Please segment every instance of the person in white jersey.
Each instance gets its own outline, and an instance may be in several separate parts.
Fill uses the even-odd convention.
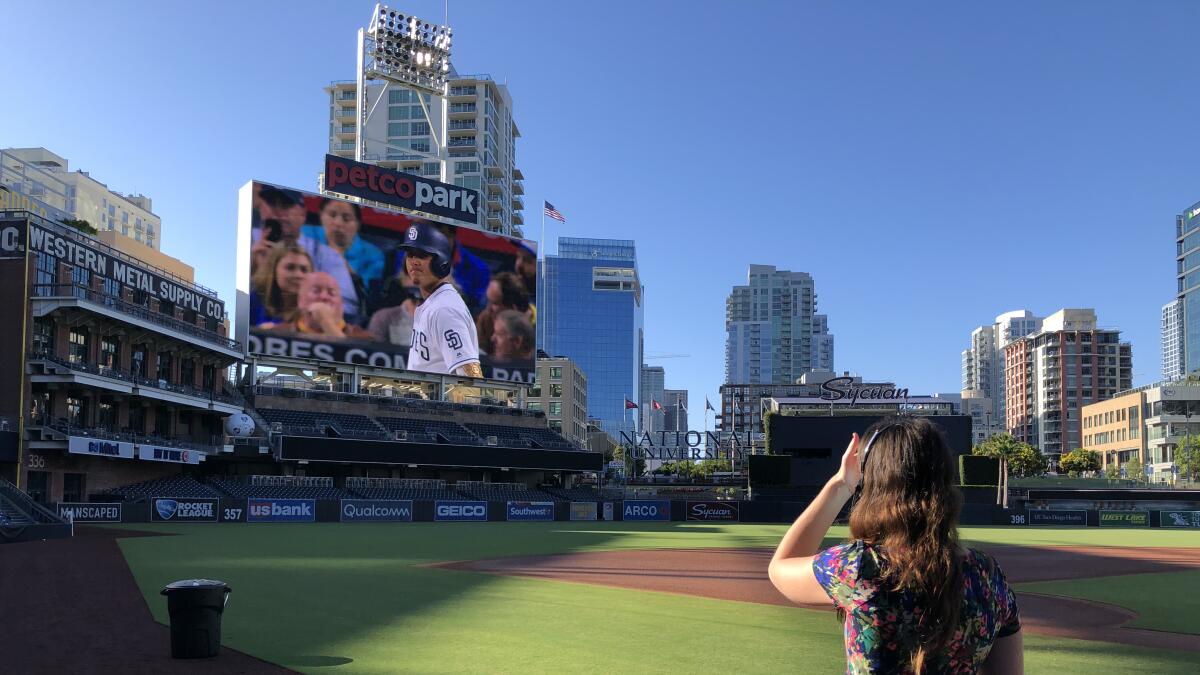
[[[450,279],[452,273],[451,244],[441,232],[430,223],[416,223],[408,229],[401,247],[405,252],[405,269],[412,283],[419,287],[423,301],[416,309],[413,319],[412,338],[407,363],[408,370],[483,378],[475,323],[462,298]]]

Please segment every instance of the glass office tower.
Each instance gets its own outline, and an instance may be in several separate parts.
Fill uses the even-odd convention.
[[[624,400],[638,401],[640,392],[640,372],[643,359],[643,290],[638,275],[635,244],[630,240],[559,238],[557,255],[545,257],[538,292],[538,347],[551,356],[562,356],[572,359],[586,375],[588,390],[588,416],[615,438],[621,430],[635,431],[638,410],[625,411]]]

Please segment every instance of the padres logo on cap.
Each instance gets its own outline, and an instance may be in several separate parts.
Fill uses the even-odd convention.
[[[419,235],[418,230],[415,226],[411,226],[407,231],[406,235],[409,240],[416,240]]]

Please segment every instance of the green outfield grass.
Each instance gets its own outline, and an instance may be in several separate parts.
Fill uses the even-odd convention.
[[[1182,572],[1118,576],[1095,579],[1019,584],[1017,590],[1093,600],[1121,606],[1138,612],[1140,616],[1127,625],[1134,627],[1189,633],[1200,635],[1200,569]]]
[[[844,668],[840,626],[829,612],[420,567],[427,563],[503,556],[636,548],[751,547],[775,546],[785,527],[768,525],[560,523],[273,524],[251,525],[136,525],[131,528],[181,535],[123,539],[119,543],[157,621],[168,622],[160,587],[173,580],[195,577],[219,578],[235,589],[223,622],[225,645],[301,671],[446,673],[839,672]],[[1026,636],[1029,672],[1082,673],[1110,672],[1195,673],[1196,654],[1145,650],[1119,645]],[[1200,537],[1172,531],[972,528],[963,537],[976,543],[1172,545],[1200,545]]]

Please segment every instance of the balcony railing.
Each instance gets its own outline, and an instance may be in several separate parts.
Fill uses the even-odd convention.
[[[148,378],[126,370],[66,359],[50,352],[34,351],[28,354],[29,360],[45,360],[67,368],[71,370],[130,383],[143,387],[149,387],[195,397],[239,406],[244,404],[244,398],[233,390],[221,392],[209,391],[187,385],[171,383],[165,380]]]
[[[37,284],[32,287],[33,291],[31,299],[47,299],[64,298],[81,299],[115,309],[143,320],[163,326],[177,332],[184,333],[230,350],[240,351],[240,344],[236,341],[191,324],[157,312],[153,312],[143,306],[128,302],[116,296],[98,292],[79,284]]]
[[[87,437],[141,444],[194,450],[211,453],[224,443],[224,436],[210,436],[207,442],[193,439],[178,439],[136,432],[129,430],[116,431],[100,426],[85,426],[71,424],[67,419],[44,416],[31,416],[26,420],[29,427],[45,427],[68,436]]]

